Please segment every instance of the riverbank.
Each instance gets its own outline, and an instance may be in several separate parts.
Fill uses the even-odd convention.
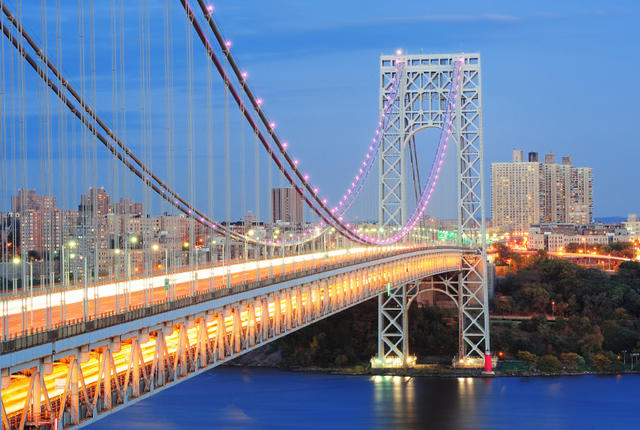
[[[284,365],[281,349],[269,345],[251,352],[229,363],[230,367],[267,368],[302,373],[313,373],[339,375],[372,376],[379,375],[419,377],[419,376],[430,377],[456,378],[461,377],[547,377],[592,375],[599,376],[606,376],[626,374],[639,374],[640,370],[620,369],[609,371],[600,371],[589,367],[576,370],[565,369],[557,371],[542,371],[521,360],[502,360],[492,374],[488,375],[479,369],[452,368],[450,356],[430,356],[424,358],[429,362],[417,364],[414,368],[392,368],[378,369],[372,368],[367,364],[362,364],[350,366],[290,366]]]
[[[414,377],[435,377],[448,378],[471,377],[485,378],[488,377],[549,377],[572,376],[613,376],[626,374],[635,375],[640,374],[639,370],[628,370],[616,372],[602,372],[589,370],[573,372],[566,371],[558,372],[544,372],[528,370],[524,371],[502,371],[499,369],[495,370],[493,374],[486,374],[480,369],[456,369],[449,366],[430,364],[426,365],[418,365],[413,368],[397,368],[375,369],[366,366],[340,367],[300,367],[283,369],[279,369],[299,373],[314,373],[338,375],[369,376],[391,376]]]

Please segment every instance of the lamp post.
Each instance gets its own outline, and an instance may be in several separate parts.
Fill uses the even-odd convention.
[[[131,306],[130,300],[131,302],[130,288],[131,284],[131,255],[129,243],[133,246],[138,243],[138,237],[134,235],[129,237],[128,241],[125,242],[125,251],[127,263],[127,278],[126,285],[127,285],[125,293],[125,310],[129,309]]]
[[[84,268],[83,285],[83,320],[86,321],[88,320],[88,285],[87,262],[87,258],[83,256],[79,256],[83,261],[84,265],[83,270]]]
[[[199,251],[199,247],[195,246],[194,248],[195,254],[195,268],[193,286],[193,290],[192,294],[195,295],[197,292],[198,277],[199,263],[199,257],[198,253]]]
[[[635,365],[634,364],[634,358],[637,364],[638,358],[640,355],[640,353],[633,352],[630,354],[631,360],[631,369],[633,370]]]
[[[153,296],[154,288],[152,283],[150,290],[150,303],[152,306],[154,301]],[[159,245],[157,244],[153,244],[151,248],[154,253],[158,251],[159,249]],[[153,273],[153,268],[155,261],[156,260],[152,258],[152,271]],[[165,250],[165,258],[166,256],[166,248]]]
[[[33,327],[33,267],[31,261],[28,261],[25,263],[29,265],[29,284],[28,289],[29,287],[30,305],[29,304],[30,311],[30,327]],[[21,258],[16,256],[13,260],[14,265],[20,265],[22,262]],[[26,332],[26,314],[23,320],[23,328]],[[24,284],[23,289],[24,291]]]
[[[68,250],[66,258],[65,255],[65,247],[64,243],[61,247],[61,262],[62,268],[61,272],[63,286],[62,291],[60,295],[60,310],[61,322],[64,323],[66,319],[66,291],[69,286],[69,278],[70,276],[65,267],[65,263],[68,258],[68,265],[70,268],[70,262],[72,253],[71,252],[77,245],[76,241],[71,239],[66,246]]]
[[[231,287],[230,286],[231,281],[230,276],[230,272],[228,266],[227,267],[226,256],[227,256],[226,251],[227,250],[226,243],[227,238],[226,237],[224,238],[220,238],[220,240],[215,239],[211,242],[217,246],[217,245],[221,245],[222,255],[223,271],[226,275],[226,280],[227,288]]]
[[[118,258],[118,263],[119,261],[119,257],[115,257],[120,255],[121,251],[118,247],[114,249],[113,263],[114,281],[116,289],[115,300],[115,309],[116,313],[119,313],[120,309],[120,301],[119,286],[118,277],[116,271],[116,258]],[[118,269],[118,273],[119,271],[119,265],[120,267],[119,263],[117,267]]]
[[[261,277],[259,261],[259,259],[256,253],[259,253],[259,245],[255,245],[257,246],[254,246],[254,256],[253,258],[256,262],[256,281],[260,281]],[[248,237],[253,237],[255,233],[254,229],[250,229],[247,233]]]

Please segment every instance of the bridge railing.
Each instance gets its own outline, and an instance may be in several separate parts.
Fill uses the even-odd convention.
[[[290,273],[273,278],[269,278],[211,291],[196,293],[195,295],[178,298],[147,306],[142,305],[134,309],[118,313],[110,312],[101,314],[98,318],[85,321],[78,320],[50,329],[45,329],[24,334],[16,334],[13,338],[0,342],[0,354],[5,354],[32,347],[53,342],[57,340],[66,338],[152,316],[186,307],[278,283],[305,277],[311,275],[354,265],[382,259],[387,257],[418,251],[414,249],[401,249],[347,261],[340,262],[312,269]]]

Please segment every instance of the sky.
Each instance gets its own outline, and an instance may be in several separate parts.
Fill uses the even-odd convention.
[[[375,116],[378,81],[378,56],[400,48],[409,53],[479,52],[482,56],[482,71],[486,172],[490,162],[511,160],[512,149],[572,156],[575,165],[594,167],[595,216],[623,215],[640,211],[640,190],[637,171],[640,158],[640,140],[637,130],[638,99],[640,84],[633,76],[640,65],[640,37],[636,27],[640,16],[640,3],[633,1],[580,1],[543,1],[435,2],[413,1],[394,2],[378,1],[356,2],[332,1],[318,2],[300,1],[248,2],[229,2],[216,5],[217,14],[228,35],[233,35],[235,51],[243,62],[251,63],[256,86],[273,97],[277,97],[274,113],[298,141],[304,141],[306,135],[322,133],[328,141],[333,135],[346,142],[356,142],[371,133],[371,118]],[[323,157],[321,144],[303,148],[311,158]],[[318,127],[318,121],[332,125],[324,129]],[[275,92],[275,88],[286,88],[285,93]]]
[[[248,81],[255,93],[265,100],[264,109],[303,166],[331,201],[340,197],[364,155],[378,120],[379,56],[401,49],[407,53],[478,52],[482,58],[482,83],[487,213],[490,209],[490,162],[510,161],[513,148],[572,157],[574,165],[594,168],[594,216],[621,216],[640,211],[640,191],[637,172],[640,155],[637,121],[640,82],[635,77],[640,61],[638,28],[640,5],[637,1],[461,1],[450,4],[419,1],[390,2],[371,0],[366,2],[324,1],[221,1],[215,3],[215,19],[233,45],[232,52],[249,75]],[[109,34],[110,2],[96,2],[96,72],[98,112],[108,119],[113,118]],[[152,117],[154,157],[164,152],[164,115],[155,109],[163,105],[163,58],[160,54],[151,57],[151,81],[146,106]],[[233,212],[239,214],[252,207],[253,196],[240,204],[235,197],[240,188],[250,189],[256,177],[252,176],[252,139],[232,123],[231,145],[236,154],[242,152],[240,137],[244,137],[246,180],[237,177],[242,170],[237,156],[233,160]],[[62,17],[64,24],[63,67],[72,82],[79,83],[78,49],[73,46],[76,4],[64,3]],[[174,55],[176,83],[175,125],[179,153],[184,148],[186,100],[185,55]],[[453,217],[456,188],[452,156],[447,155],[448,174],[443,174],[430,212],[443,217]],[[127,78],[127,137],[133,149],[145,151],[135,143],[142,138],[138,78]],[[197,106],[205,105],[206,71],[203,48],[194,40],[194,99]],[[161,54],[164,35],[162,2],[150,1],[150,46]],[[137,70],[138,17],[134,11],[126,26],[127,76]],[[419,137],[421,163],[430,166],[438,134],[426,133]],[[177,0],[172,8],[174,48],[185,41],[184,19]],[[206,140],[206,108],[194,114],[196,141]],[[216,216],[224,205],[224,178],[215,176]],[[27,4],[24,23],[36,34],[42,26],[38,14],[27,13],[32,4]],[[213,112],[221,118],[223,108],[222,90],[213,83]],[[375,209],[375,183],[364,195],[361,212]],[[188,190],[187,178],[178,167],[175,188]],[[36,137],[38,104],[33,105],[30,136]],[[55,46],[54,19],[50,8],[49,45]],[[200,205],[208,205],[199,188],[191,192]],[[222,156],[215,156],[217,174],[222,175]],[[220,118],[213,121],[216,134],[224,128]],[[262,166],[259,181],[263,188],[266,168]],[[164,162],[155,162],[154,166],[162,174]],[[37,96],[37,85],[26,89]],[[264,214],[266,196],[260,202]],[[219,134],[215,145],[222,145]]]

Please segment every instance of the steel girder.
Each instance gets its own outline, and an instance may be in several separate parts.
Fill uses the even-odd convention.
[[[379,223],[382,227],[393,226],[399,227],[405,224],[408,216],[406,186],[407,176],[406,149],[410,138],[422,129],[434,127],[442,129],[447,109],[447,102],[454,72],[454,62],[464,54],[444,54],[442,55],[409,55],[381,56],[380,111],[382,115],[385,101],[391,95],[393,78],[399,79],[398,94],[388,114],[386,126],[383,131],[381,152],[379,163],[380,174],[379,181]],[[402,74],[396,78],[396,62],[404,62]],[[454,138],[458,142],[458,134],[454,133]]]
[[[463,255],[460,283],[460,306],[462,314],[461,326],[462,340],[460,359],[491,357],[490,347],[485,225],[483,140],[482,117],[481,69],[480,55],[476,54],[464,55],[462,86],[457,98],[455,120],[458,133],[458,237],[459,243],[470,247],[474,251]]]
[[[444,54],[440,55],[409,55],[381,56],[381,110],[391,88],[391,81],[395,76],[395,61],[403,61],[404,66],[398,89],[399,95],[389,115],[387,126],[384,131],[380,160],[379,199],[379,222],[382,227],[402,226],[407,220],[406,180],[406,146],[413,135],[423,129],[431,127],[442,128],[456,60],[463,59],[461,88],[455,100],[453,138],[456,143],[457,163],[457,195],[458,237],[459,243],[471,249],[463,258],[459,282],[460,336],[459,358],[483,358],[490,355],[490,347],[486,261],[482,113],[481,74],[480,54]],[[380,323],[379,358],[388,357],[391,351],[403,360],[407,357],[407,348],[401,349],[400,345],[406,345],[406,332],[394,332],[394,322],[402,321],[406,314],[408,287],[402,286],[390,294],[387,300],[379,299],[379,319]],[[382,345],[390,349],[383,351]]]
[[[460,292],[459,283],[460,269],[448,273],[440,274],[388,289],[378,297],[379,310],[378,353],[376,365],[383,367],[406,367],[411,366],[411,359],[408,342],[408,310],[413,300],[421,293],[429,291],[435,291],[446,295],[452,299],[460,310]],[[459,318],[462,322],[462,312],[459,312]],[[460,346],[464,343],[460,339]],[[462,336],[462,329],[459,334]]]
[[[10,384],[2,389],[0,400],[2,424],[5,429],[44,428],[70,428],[84,425],[216,366],[309,324],[362,302],[383,292],[387,287],[410,284],[433,274],[460,269],[461,251],[443,250],[346,270],[311,282],[302,281],[298,284],[234,302],[177,320],[171,318],[162,324],[82,347],[59,357],[41,357],[39,364],[11,375]]]

